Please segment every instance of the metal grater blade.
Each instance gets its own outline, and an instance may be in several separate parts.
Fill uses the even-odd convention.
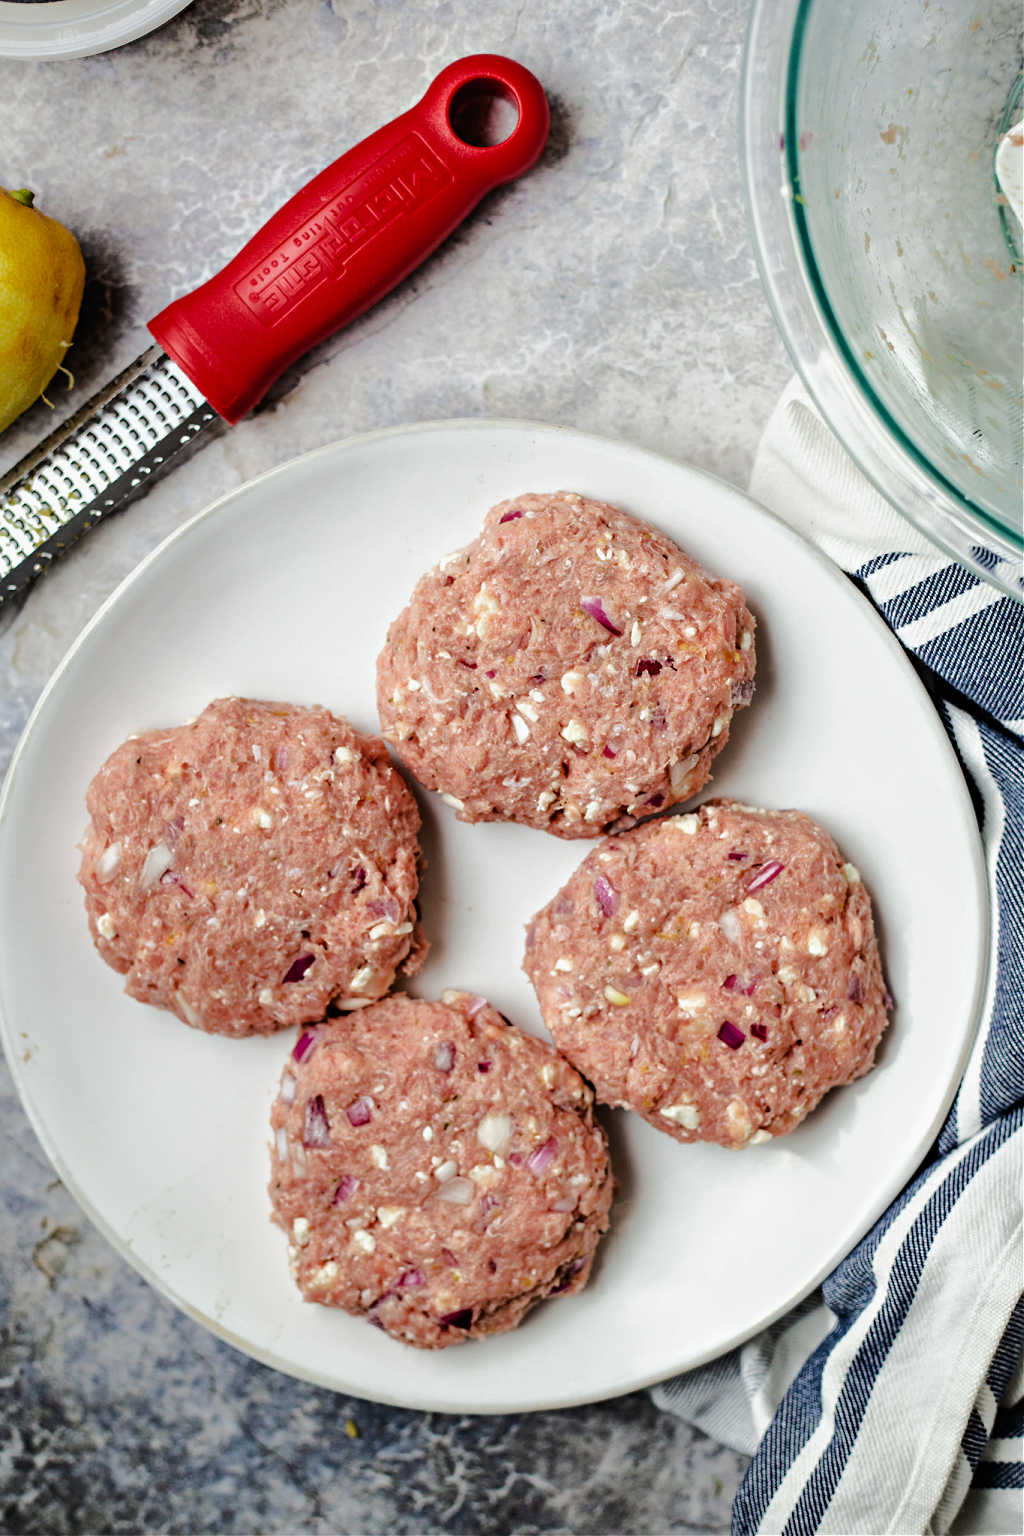
[[[157,345],[144,353],[0,480],[0,607],[23,590],[61,554],[100,520],[133,500],[209,426],[222,421],[195,386]]]

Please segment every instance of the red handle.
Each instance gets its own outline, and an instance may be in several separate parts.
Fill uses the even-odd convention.
[[[441,71],[418,104],[344,154],[292,198],[219,273],[197,289],[172,303],[149,323],[149,330],[223,418],[235,423],[258,402],[275,379],[300,356],[371,306],[427,257],[489,190],[524,173],[536,163],[548,136],[549,112],[543,89],[532,73],[508,58],[483,54],[462,58]],[[465,141],[453,127],[480,96],[505,98],[518,110],[518,122],[504,142],[480,147]]]

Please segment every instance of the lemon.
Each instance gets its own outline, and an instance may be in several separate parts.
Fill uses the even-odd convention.
[[[83,291],[85,268],[78,242],[70,231],[32,206],[33,193],[22,190],[10,192],[0,188],[0,432],[38,398],[62,361],[76,325]]]

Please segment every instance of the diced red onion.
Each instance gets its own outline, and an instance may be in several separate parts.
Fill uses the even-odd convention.
[[[461,658],[456,658],[456,663],[466,669],[471,670],[477,670],[477,664],[478,663]]]
[[[503,514],[499,521],[499,525],[522,518],[523,512],[519,509],[511,509]]]
[[[396,1283],[397,1287],[417,1288],[425,1285],[425,1277],[423,1271],[417,1267],[406,1271],[400,1275]]]
[[[444,1325],[467,1330],[472,1327],[473,1316],[471,1308],[465,1308],[445,1314],[440,1318],[440,1322]]]
[[[607,615],[599,598],[595,597],[581,597],[581,606],[591,617],[613,635],[618,636],[622,635],[622,630],[614,625]]]
[[[448,1203],[459,1205],[468,1205],[472,1200],[475,1190],[473,1182],[467,1178],[456,1176],[442,1183],[437,1191],[437,1198]]]
[[[485,676],[491,679],[496,678],[496,670],[492,669],[485,671]]]
[[[492,1063],[488,1060],[483,1060],[478,1062],[477,1067],[477,1071],[485,1073],[490,1071]]]
[[[895,1007],[895,999],[887,987],[884,988],[884,1004],[886,1011],[892,1011]]]
[[[372,1307],[365,1315],[366,1321],[371,1325],[384,1332],[384,1324],[379,1315]]]
[[[615,751],[606,743],[602,749],[602,755],[608,759],[615,759],[616,755]]]
[[[150,848],[146,856],[140,876],[140,886],[143,891],[148,890],[155,885],[169,867],[172,861],[172,854],[170,848],[162,842]]]
[[[306,1101],[302,1144],[307,1147],[326,1147],[331,1145],[330,1127],[322,1094],[316,1094]]]
[[[587,1262],[585,1258],[581,1257],[573,1261],[563,1272],[558,1282],[546,1295],[555,1296],[567,1290],[573,1278],[577,1275]]]
[[[749,679],[732,685],[730,702],[733,707],[748,705],[754,695],[755,685],[753,679]]]
[[[356,868],[353,877],[353,883],[351,887],[351,894],[356,894],[365,886],[367,878],[366,869],[361,865]]]
[[[749,856],[746,851],[733,849],[729,852],[727,856],[729,860],[737,861],[745,859]]]
[[[296,1062],[301,1062],[315,1044],[317,1039],[312,1031],[304,1031],[299,1037],[293,1049],[292,1056]]]
[[[723,982],[724,989],[732,991],[737,989],[738,976],[733,972],[725,978]]]
[[[745,985],[741,984],[737,974],[729,974],[722,983],[725,990],[736,991],[745,996],[752,996],[757,988],[759,978],[755,977]]]
[[[300,981],[313,964],[315,960],[315,954],[304,954],[295,959],[282,979],[282,984],[294,983]]]
[[[861,1002],[862,990],[860,974],[853,974],[850,978],[846,991],[846,995],[847,999],[855,1003]]]
[[[659,792],[652,796],[646,801],[647,805],[654,809],[659,808],[663,803],[665,798],[663,794]]]
[[[161,886],[170,887],[177,886],[187,898],[194,899],[193,892],[186,886],[177,872],[172,869],[168,869],[161,877],[160,882]]]
[[[651,720],[652,727],[657,730],[664,730],[667,726],[667,718],[664,709],[661,705],[657,705],[652,713]],[[679,765],[673,765],[674,768]]]
[[[607,878],[602,873],[594,880],[594,892],[595,898],[604,916],[609,917],[613,914],[617,901],[617,897],[613,887]]]
[[[433,1054],[433,1064],[441,1073],[448,1073],[453,1069],[455,1062],[455,1046],[453,1041],[445,1041],[435,1046]]]
[[[520,1153],[514,1152],[509,1154],[507,1160],[509,1164],[519,1167],[523,1165],[523,1159]]]
[[[360,1096],[347,1106],[346,1114],[350,1124],[354,1127],[360,1127],[371,1122],[372,1114],[370,1101],[364,1096]]]
[[[557,1138],[551,1136],[540,1146],[533,1151],[527,1159],[527,1166],[530,1172],[538,1176],[545,1171],[555,1158],[558,1148]]]
[[[122,854],[122,845],[120,841],[115,841],[107,846],[96,863],[95,872],[98,881],[105,882],[111,879],[120,865]]]
[[[448,1247],[442,1247],[441,1251],[441,1256],[448,1265],[452,1267],[456,1267],[458,1263],[457,1257]]]
[[[394,922],[398,919],[400,909],[397,901],[392,898],[377,898],[366,902],[366,910],[369,915]]]
[[[759,1022],[751,1025],[750,1030],[751,1034],[756,1038],[762,1041],[766,1041],[768,1037],[768,1030],[765,1024]]]
[[[338,1206],[346,1202],[358,1187],[359,1182],[357,1178],[350,1174],[344,1174],[339,1182],[332,1201],[332,1206]]]
[[[636,662],[635,675],[638,679],[646,673],[652,677],[658,676],[662,669],[662,663],[654,658],[641,658]]]
[[[761,867],[749,882],[746,888],[748,892],[753,892],[766,886],[774,880],[784,869],[785,865],[777,860],[771,860]]]
[[[172,819],[167,825],[165,836],[165,840],[172,849],[176,846],[181,834],[184,829],[184,818],[179,816]]]
[[[829,1022],[839,1011],[839,1005],[831,1005],[820,1014],[820,1022],[825,1023]]]
[[[467,1017],[472,1018],[483,1008],[487,1006],[487,999],[480,995],[472,995],[469,1004],[466,1009]]]
[[[726,1020],[721,1024],[716,1037],[733,1050],[737,1049],[744,1043],[745,1035],[737,1026],[730,1021]]]
[[[287,768],[289,757],[288,749],[285,745],[276,748],[272,755],[271,762],[271,767],[273,771],[279,775],[283,774]]]

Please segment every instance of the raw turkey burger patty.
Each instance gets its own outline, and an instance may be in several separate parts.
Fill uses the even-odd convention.
[[[523,495],[493,507],[477,540],[424,576],[393,625],[378,661],[378,705],[384,733],[419,780],[449,797],[462,821],[510,819],[567,837],[591,837],[693,796],[708,779],[712,760],[727,742],[733,712],[753,695],[754,620],[737,585],[710,576],[663,534],[612,506],[565,492]]]
[[[236,1037],[321,1018],[330,1002],[344,1009],[360,1008],[389,990],[397,971],[418,969],[425,950],[416,928],[419,817],[415,802],[380,741],[360,736],[347,723],[320,709],[232,698],[213,702],[192,724],[140,734],[117,749],[94,777],[86,798],[92,821],[85,834],[80,872],[91,931],[100,955],[125,977],[130,996],[169,1009],[194,1027]]]
[[[274,1134],[271,1195],[275,1218],[289,1235],[292,1272],[305,1298],[364,1316],[398,1339],[427,1349],[513,1328],[545,1296],[575,1292],[586,1283],[598,1241],[607,1226],[612,1183],[605,1137],[593,1114],[593,1093],[576,1072],[548,1045],[515,1029],[480,997],[450,991],[437,1003],[396,995],[359,1014],[302,1033],[285,1068],[271,1117]]]
[[[622,834],[596,848],[529,927],[524,967],[535,987],[547,1026],[559,1047],[595,1086],[599,1100],[635,1110],[653,1125],[684,1141],[706,1140],[737,1147],[791,1131],[831,1088],[868,1072],[887,1019],[887,1003],[868,894],[855,866],[846,862],[827,833],[800,811],[766,811],[723,800]]]

